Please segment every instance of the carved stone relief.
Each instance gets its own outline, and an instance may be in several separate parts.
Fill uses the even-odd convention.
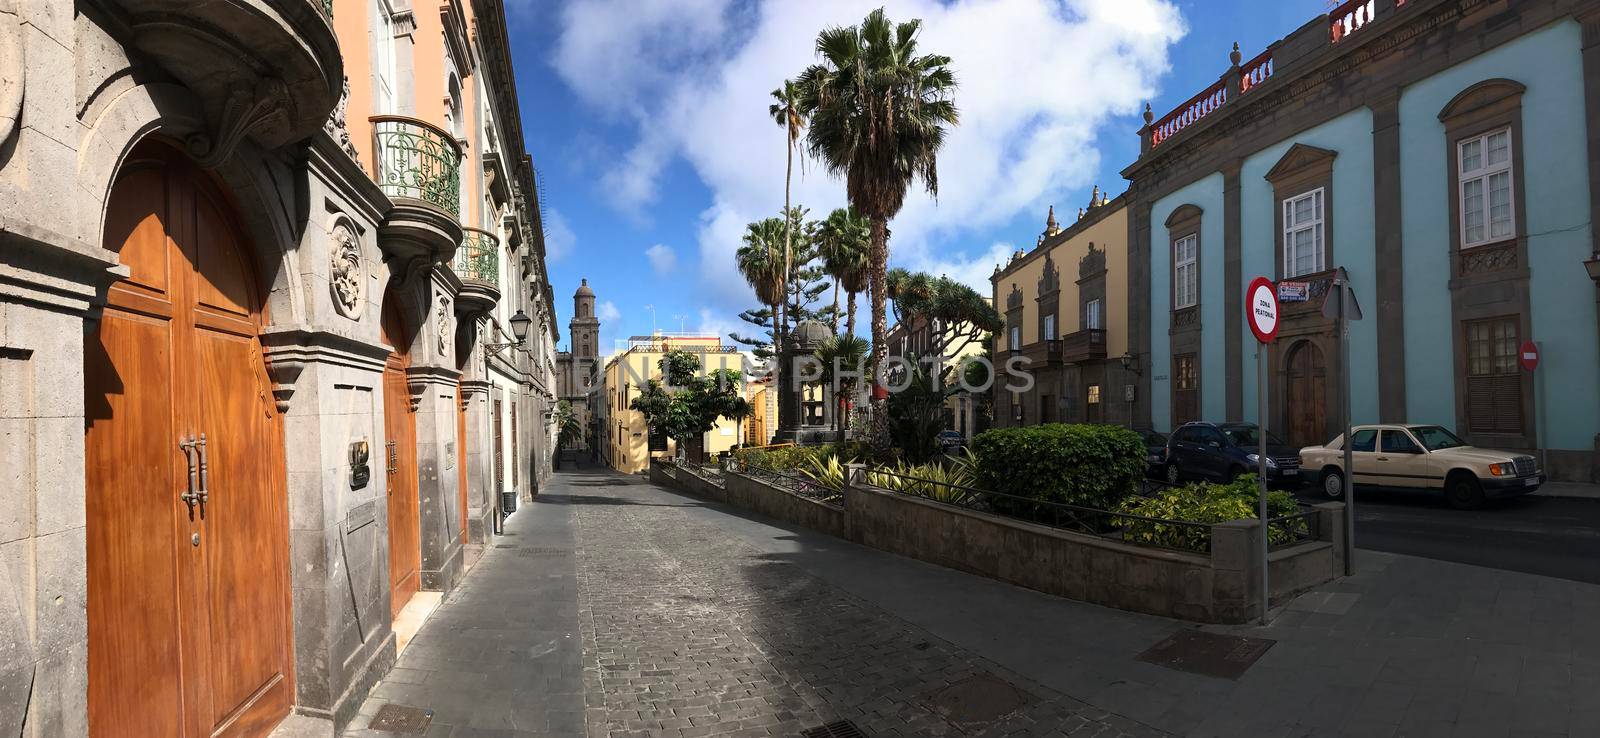
[[[454,335],[450,329],[450,299],[441,295],[438,299],[435,315],[435,323],[437,335],[437,345],[439,354],[442,358],[449,356],[449,347]]]
[[[324,124],[324,129],[341,147],[348,156],[359,165],[360,162],[358,152],[354,146],[347,128],[347,108],[350,92],[350,85],[348,75],[344,79],[341,96],[335,108],[330,114],[328,119]]]
[[[358,237],[348,222],[341,220],[334,227],[330,235],[330,257],[331,261],[330,288],[335,308],[343,316],[356,320],[360,319],[365,300],[365,269]]]

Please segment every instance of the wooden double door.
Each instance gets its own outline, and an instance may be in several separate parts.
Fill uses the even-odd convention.
[[[1323,444],[1331,440],[1327,433],[1326,385],[1327,369],[1323,351],[1312,341],[1302,341],[1292,347],[1286,363],[1287,409],[1290,445],[1298,448]]]
[[[282,431],[258,339],[264,304],[244,239],[225,193],[176,149],[155,141],[133,151],[111,190],[104,245],[117,252],[130,275],[109,289],[108,304],[94,333],[85,340],[88,692],[90,734],[97,737],[264,736],[288,711],[292,696],[286,499]]]

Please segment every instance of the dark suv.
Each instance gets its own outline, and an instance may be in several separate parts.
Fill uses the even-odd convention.
[[[1168,442],[1164,477],[1168,483],[1177,484],[1193,478],[1227,483],[1244,474],[1258,472],[1258,429],[1254,424],[1193,422],[1181,426],[1172,433]],[[1297,449],[1288,446],[1268,432],[1267,439],[1266,477],[1270,485],[1295,487],[1300,485],[1300,461]]]

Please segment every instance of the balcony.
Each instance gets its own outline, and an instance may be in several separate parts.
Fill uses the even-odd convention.
[[[1034,342],[1023,347],[1021,353],[1034,367],[1049,367],[1062,365],[1062,341],[1058,339],[1047,339]]]
[[[1063,360],[1068,363],[1078,363],[1106,359],[1106,329],[1084,329],[1065,336],[1061,341]]]
[[[418,257],[450,261],[465,232],[460,223],[460,166],[462,155],[458,144],[450,134],[427,122],[402,116],[380,115],[369,118],[373,126],[373,179],[394,204],[383,225],[383,236],[392,242],[391,255],[407,259]]]
[[[185,140],[190,153],[208,167],[224,162],[244,138],[253,138],[268,150],[301,140],[320,130],[342,95],[345,69],[325,0],[231,0],[227,2],[195,2],[191,0],[109,0],[120,27],[126,27],[132,44],[197,95],[205,110],[206,124]]]
[[[485,313],[493,309],[501,295],[499,284],[499,241],[496,236],[479,228],[463,228],[463,238],[451,265],[464,284],[457,298],[457,310],[469,313]]]

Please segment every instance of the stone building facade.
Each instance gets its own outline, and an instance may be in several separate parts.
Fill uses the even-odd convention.
[[[1143,366],[1136,420],[1165,431],[1186,420],[1254,420],[1257,416],[1256,350],[1242,313],[1244,287],[1256,275],[1278,282],[1283,303],[1278,338],[1268,349],[1268,427],[1294,444],[1322,443],[1338,434],[1344,381],[1334,325],[1319,309],[1339,268],[1347,274],[1366,316],[1349,328],[1349,400],[1353,421],[1443,424],[1474,445],[1537,451],[1556,480],[1600,480],[1600,224],[1593,216],[1600,198],[1600,3],[1589,0],[1371,0],[1345,2],[1246,61],[1236,47],[1219,82],[1159,119],[1147,110],[1140,158],[1126,169],[1130,292],[1151,296],[1132,305],[1131,342]],[[1534,373],[1517,366],[1524,340],[1537,343],[1542,360]]]
[[[519,408],[518,493],[533,494],[548,471],[556,328],[547,279],[533,166],[525,151],[501,0],[447,0],[420,13],[404,0],[238,0],[221,4],[164,0],[0,0],[0,470],[0,734],[30,736],[265,735],[292,710],[342,728],[396,655],[391,619],[416,589],[450,590],[460,578],[466,545],[489,538],[495,508],[485,459],[494,454],[490,397]],[[525,322],[534,326],[519,346],[502,334]]]

